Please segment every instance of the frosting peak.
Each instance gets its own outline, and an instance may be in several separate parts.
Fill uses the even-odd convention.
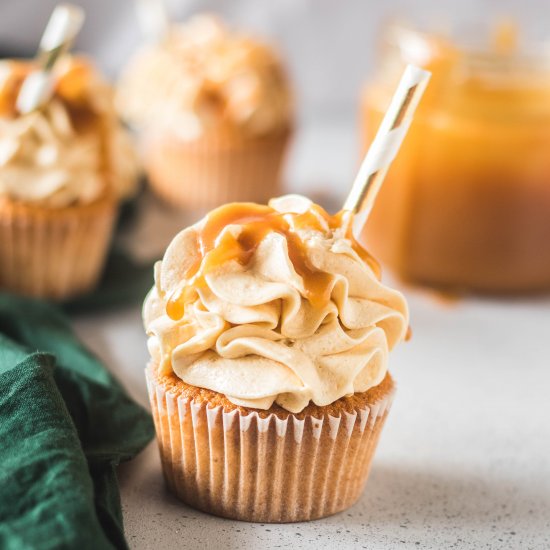
[[[117,103],[124,118],[133,125],[169,128],[183,139],[190,140],[200,138],[211,130],[223,130],[257,136],[288,129],[292,110],[290,89],[280,61],[272,49],[256,40],[229,29],[213,16],[201,15],[192,18],[185,24],[172,27],[163,41],[143,48],[129,64],[120,81],[117,92]]]
[[[53,98],[41,108],[21,116],[16,112],[15,103],[21,84],[26,76],[33,68],[33,62],[19,62],[7,60],[0,62],[0,194],[15,199],[52,207],[61,207],[79,203],[89,203],[96,199],[109,187],[122,199],[132,193],[138,173],[137,156],[127,135],[116,118],[111,89],[84,60],[67,57],[56,66],[57,80]]]
[[[402,295],[382,285],[378,279],[376,265],[349,236],[350,214],[330,215],[304,197],[288,196],[273,200],[266,206],[236,202],[215,210],[200,222],[177,235],[156,267],[155,284],[144,305],[144,320],[153,359],[164,369],[171,369],[187,383],[224,393],[233,403],[266,410],[275,402],[292,412],[300,412],[311,400],[318,405],[326,405],[348,394],[364,391],[381,382],[386,373],[388,350],[405,336],[408,322],[407,306]]]
[[[247,203],[233,203],[220,207],[208,215],[196,235],[197,239],[196,247],[199,252],[199,257],[189,268],[184,275],[184,280],[175,295],[170,297],[167,306],[168,314],[175,319],[183,317],[185,303],[191,290],[196,290],[198,286],[206,284],[205,278],[207,274],[226,262],[235,261],[244,266],[250,264],[259,246],[270,233],[277,233],[286,239],[286,252],[293,268],[303,281],[302,289],[304,296],[312,305],[321,307],[330,300],[330,275],[313,267],[309,260],[306,244],[297,232],[308,229],[323,232],[339,225],[341,216],[331,217],[321,209],[313,205],[309,209],[293,208],[299,212],[276,210],[277,202],[273,201],[270,206]],[[300,204],[297,198],[295,205]]]
[[[78,202],[89,202],[101,194],[106,183],[97,168],[97,159],[100,154],[100,145],[93,135],[78,139],[63,105],[58,100],[52,100],[44,109],[10,121],[0,119],[0,195],[4,194],[16,199],[37,202],[54,207],[59,207]]]

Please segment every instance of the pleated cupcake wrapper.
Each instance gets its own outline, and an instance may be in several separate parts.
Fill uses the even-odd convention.
[[[376,446],[393,398],[393,391],[372,405],[337,417],[328,415],[323,418],[308,416],[301,419],[291,414],[285,419],[273,414],[263,418],[255,411],[245,415],[238,410],[227,412],[220,406],[213,408],[173,394],[156,381],[154,372],[147,368],[147,381],[165,478],[170,489],[187,504],[210,513],[234,519],[259,522],[288,522],[309,520],[327,516],[348,508],[359,498],[367,478]]]
[[[91,290],[97,282],[103,268],[115,219],[116,209],[114,201],[109,197],[91,204],[59,209],[40,208],[13,202],[5,202],[0,205],[0,288],[12,292],[37,297],[60,300]]]
[[[282,190],[281,174],[290,131],[276,136],[229,145],[225,142],[214,137],[195,143],[187,143],[177,139],[153,138],[146,144],[144,152],[146,167],[151,185],[158,195],[174,206],[193,208],[212,208],[228,202],[241,201],[250,201],[264,203],[271,198],[280,194]]]

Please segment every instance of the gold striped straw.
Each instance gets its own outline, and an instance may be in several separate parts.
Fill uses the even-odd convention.
[[[41,39],[38,51],[37,58],[40,68],[27,76],[22,85],[17,98],[16,105],[17,110],[22,114],[28,113],[38,108],[48,101],[53,90],[53,70],[56,63],[70,48],[84,21],[84,12],[82,8],[69,4],[61,4],[56,6],[50,17]]]
[[[351,211],[355,214],[354,227],[353,227],[356,238],[361,231],[369,215],[388,169],[398,152],[411,123],[413,115],[431,77],[431,73],[412,65],[408,64],[377,133],[362,163],[351,190],[344,204],[344,210]]]

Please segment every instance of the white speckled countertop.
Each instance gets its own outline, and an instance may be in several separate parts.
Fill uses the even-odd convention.
[[[383,434],[366,491],[358,503],[348,511],[316,522],[283,525],[251,524],[220,519],[190,509],[173,498],[164,488],[157,451],[153,442],[136,460],[119,468],[126,533],[131,549],[219,549],[318,548],[371,549],[443,548],[550,549],[550,300],[506,301],[467,299],[447,304],[426,293],[405,289],[410,302],[413,339],[392,353],[390,367],[398,383],[398,393]],[[126,385],[130,393],[143,404],[147,403],[143,371],[148,356],[138,308],[76,319],[77,332]],[[301,164],[294,162],[294,175],[307,174],[307,162],[319,149],[330,144],[328,133],[302,147]],[[336,170],[333,163],[323,173],[329,182]],[[336,164],[349,159],[344,152],[336,160]]]

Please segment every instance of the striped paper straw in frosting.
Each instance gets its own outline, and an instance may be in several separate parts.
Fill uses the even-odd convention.
[[[344,204],[344,210],[355,212],[354,233],[359,234],[371,210],[386,173],[391,163],[397,154],[411,123],[413,115],[429,81],[431,73],[412,65],[408,65],[403,75],[378,131],[362,163],[351,190]]]
[[[59,4],[53,11],[41,39],[37,57],[40,69],[29,74],[23,83],[17,98],[16,106],[18,111],[23,114],[33,111],[48,101],[53,89],[53,69],[56,63],[70,48],[84,21],[84,12],[80,7],[69,4]]]

